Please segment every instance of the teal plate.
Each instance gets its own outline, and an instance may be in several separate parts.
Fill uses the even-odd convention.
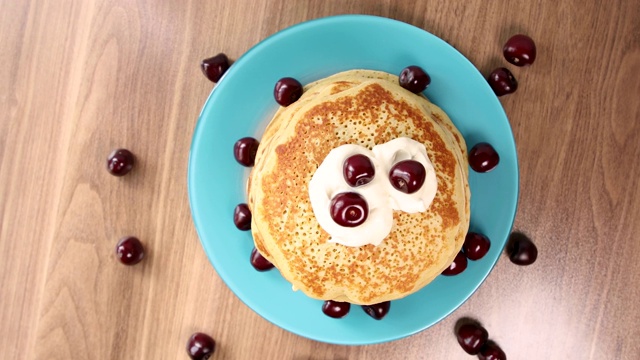
[[[391,19],[359,15],[345,15],[314,20],[285,29],[261,42],[236,61],[212,91],[200,115],[192,142],[188,173],[188,188],[192,214],[202,245],[220,277],[243,302],[260,315],[277,326],[304,337],[328,343],[356,345],[385,342],[408,336],[432,326],[456,309],[478,288],[495,264],[503,249],[514,220],[518,195],[518,168],[515,144],[508,120],[500,103],[479,71],[460,53],[441,39],[419,28]],[[481,174],[470,171],[471,205],[471,230],[486,234],[493,241],[489,253],[480,261],[470,261],[466,271],[454,277],[440,276],[423,289],[403,299],[392,302],[389,314],[381,321],[374,320],[357,306],[352,306],[350,313],[340,320],[327,317],[321,311],[322,301],[311,299],[300,292],[294,292],[277,270],[258,272],[251,267],[249,259],[253,244],[250,232],[237,231],[232,220],[234,206],[245,201],[245,187],[248,170],[235,161],[232,148],[236,140],[246,136],[260,137],[262,130],[277,108],[273,95],[273,86],[281,77],[294,77],[304,84],[348,69],[372,69],[397,74],[407,65],[417,65],[427,70],[433,80],[425,94],[449,115],[464,137],[469,147],[481,141],[490,142],[500,155],[500,163],[492,172]]]

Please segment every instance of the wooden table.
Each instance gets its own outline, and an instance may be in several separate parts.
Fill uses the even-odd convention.
[[[640,142],[640,5],[637,0],[540,1],[331,1],[60,0],[5,0],[0,3],[0,355],[2,359],[186,359],[185,342],[191,333],[204,330],[219,342],[215,359],[471,359],[458,346],[452,329],[458,319],[469,316],[482,322],[511,359],[640,359],[640,346]],[[374,14],[398,19],[430,31],[455,46],[485,74],[506,64],[501,54],[502,43],[511,35],[522,31],[537,40],[538,58],[533,66],[523,69],[510,66],[521,85],[516,93],[500,99],[510,119],[517,145],[521,172],[521,189],[515,229],[529,235],[539,247],[539,259],[530,267],[514,266],[504,255],[481,288],[457,311],[429,330],[392,343],[354,347],[329,345],[302,338],[276,327],[249,309],[223,284],[204,254],[190,216],[186,180],[189,145],[198,114],[213,86],[200,72],[199,60],[223,51],[235,60],[257,42],[279,30],[307,19],[346,13]],[[126,267],[117,262],[112,249],[122,235],[136,235],[147,245],[148,257],[138,266]],[[132,150],[140,161],[126,178],[114,178],[105,171],[105,157],[117,146]]]

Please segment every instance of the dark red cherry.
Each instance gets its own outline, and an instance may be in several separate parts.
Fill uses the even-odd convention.
[[[507,358],[504,352],[496,343],[492,341],[488,341],[482,348],[477,356],[481,360],[506,360]]]
[[[475,171],[482,173],[490,171],[495,168],[498,164],[500,159],[499,155],[491,145],[484,142],[482,142],[475,145],[469,152],[468,158],[470,167]]]
[[[227,57],[224,53],[220,53],[213,57],[202,60],[201,64],[201,68],[203,73],[210,81],[214,82],[218,82],[222,76],[228,69],[230,67],[229,62]]]
[[[459,343],[463,350],[469,354],[474,355],[478,354],[483,346],[485,345],[488,339],[488,334],[487,330],[483,327],[479,325],[475,324],[465,324],[459,327],[457,333],[457,339]]]
[[[535,61],[536,55],[536,47],[534,41],[528,36],[522,34],[518,34],[511,37],[505,44],[503,48],[503,54],[506,60],[510,63],[517,66],[526,66],[530,65]]]
[[[360,225],[365,222],[368,216],[368,205],[365,199],[360,194],[353,192],[338,193],[330,202],[330,214],[332,218],[338,225],[346,227],[355,227]]]
[[[140,262],[144,257],[144,248],[142,244],[139,239],[135,237],[129,236],[130,237],[125,237],[119,240],[116,247],[116,255],[120,261],[122,263],[126,265],[134,265]]]
[[[431,81],[430,77],[421,67],[411,65],[403,69],[399,77],[399,82],[400,86],[412,92],[417,94],[423,92],[427,88]]]
[[[424,167],[420,162],[413,160],[406,160],[396,163],[391,169],[389,175],[390,181],[393,187],[397,190],[404,193],[410,194],[414,193],[420,189],[424,183],[426,176],[426,171]]]
[[[335,318],[341,318],[345,316],[349,312],[351,303],[346,302],[341,302],[330,300],[323,302],[322,310],[324,314],[330,317]]]
[[[186,349],[190,359],[197,360],[206,360],[211,357],[215,350],[215,342],[213,338],[206,334],[202,333],[193,333],[187,342]]]
[[[249,167],[254,165],[256,154],[259,146],[259,142],[255,138],[249,137],[245,137],[238,140],[234,145],[234,157],[241,165]]]
[[[275,266],[274,265],[261,255],[258,250],[254,248],[251,253],[250,261],[252,265],[256,270],[261,271],[266,271],[271,269]]]
[[[389,312],[390,306],[390,301],[385,301],[385,302],[369,305],[362,305],[363,310],[370,316],[377,320],[381,320]]]
[[[303,87],[300,82],[293,78],[289,77],[286,77],[279,80],[276,84],[274,90],[274,95],[276,102],[282,106],[287,106],[293,103],[298,100],[301,96],[303,92]]]
[[[246,231],[251,229],[251,225],[252,217],[251,212],[247,204],[242,203],[236,206],[234,210],[234,223],[236,227],[240,230]]]
[[[464,271],[467,266],[467,258],[461,250],[456,256],[453,261],[442,273],[442,275],[450,276],[457,275]]]
[[[529,265],[535,262],[537,258],[538,253],[537,248],[533,242],[525,235],[521,233],[516,232],[511,234],[507,248],[509,255],[510,260],[515,264],[520,265]]]
[[[501,96],[512,93],[516,91],[518,86],[518,82],[513,75],[508,69],[504,68],[497,68],[490,74],[487,80],[490,86],[494,92],[497,96]]]
[[[358,154],[351,156],[344,161],[343,168],[343,173],[345,180],[350,186],[355,187],[364,185],[372,181],[375,175],[375,169],[370,159],[365,155]]]
[[[485,256],[490,248],[490,242],[488,238],[482,234],[470,232],[465,236],[465,241],[463,245],[463,249],[466,256],[469,260],[478,260]]]
[[[129,150],[125,149],[116,149],[108,156],[107,163],[107,168],[110,174],[117,176],[122,176],[130,172],[133,167],[135,161],[135,157]]]

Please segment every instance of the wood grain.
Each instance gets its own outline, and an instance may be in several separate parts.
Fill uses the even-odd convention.
[[[0,354],[6,359],[185,359],[185,341],[194,330],[210,333],[220,344],[214,359],[471,359],[457,345],[452,328],[459,317],[478,318],[512,359],[640,359],[640,261],[640,185],[640,7],[637,0],[592,1],[390,1],[275,1],[27,0],[0,2],[0,317]],[[521,85],[516,94],[500,98],[512,124],[520,161],[521,191],[515,229],[530,235],[541,252],[535,265],[519,268],[503,257],[478,291],[459,310],[431,329],[393,343],[354,347],[328,345],[301,338],[272,325],[243,305],[220,280],[202,250],[190,217],[186,183],[186,168],[191,137],[199,112],[213,85],[200,74],[199,60],[222,51],[235,59],[262,39],[283,28],[308,19],[344,13],[363,13],[395,18],[423,28],[443,38],[465,54],[484,74],[503,64],[500,47],[510,35],[520,31],[531,35],[538,44],[538,58],[532,67],[513,70]],[[148,257],[137,267],[123,267],[115,261],[112,251],[119,236],[136,235],[147,245]],[[104,169],[105,157],[115,147],[127,147],[137,155],[137,168],[126,178],[113,178]]]

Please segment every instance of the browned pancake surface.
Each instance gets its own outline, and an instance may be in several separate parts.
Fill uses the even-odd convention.
[[[346,84],[334,87],[333,94],[338,94],[336,98],[298,110],[294,121],[280,125],[279,132],[295,134],[272,142],[273,148],[268,159],[260,159],[261,173],[251,175],[259,189],[249,190],[258,194],[259,204],[253,205],[254,220],[252,228],[257,248],[279,268],[284,277],[310,296],[322,299],[344,300],[365,304],[399,298],[416,290],[436,276],[450,261],[461,245],[460,235],[468,226],[461,180],[463,173],[452,144],[446,142],[443,130],[434,120],[429,118],[422,107],[396,96],[385,86],[375,82],[365,84],[350,96],[339,96],[354,84]],[[429,210],[425,213],[411,214],[394,211],[394,228],[380,246],[351,247],[329,242],[329,235],[318,224],[310,207],[307,184],[313,174],[330,150],[343,144],[356,143],[369,148],[402,136],[406,136],[423,143],[435,167],[438,180],[438,192]]]

